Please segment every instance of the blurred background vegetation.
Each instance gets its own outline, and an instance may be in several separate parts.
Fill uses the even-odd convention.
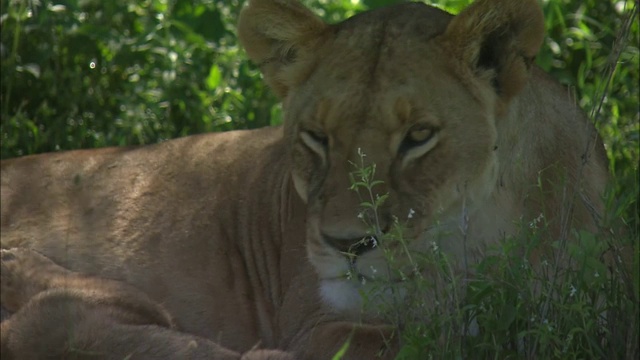
[[[146,144],[195,133],[260,127],[281,122],[281,108],[273,94],[265,87],[255,66],[249,63],[236,42],[236,19],[244,1],[178,0],[105,1],[101,0],[1,0],[0,39],[1,75],[0,112],[1,158],[51,151],[117,145]],[[639,128],[638,93],[639,70],[638,49],[639,34],[637,21],[632,25],[628,35],[621,31],[625,17],[630,15],[634,0],[543,0],[547,31],[546,41],[537,63],[576,93],[577,102],[597,123],[606,143],[613,170],[620,175],[637,180]],[[337,22],[360,11],[393,3],[398,0],[303,0],[328,21]],[[436,0],[427,1],[454,13],[467,6],[470,0]],[[611,55],[621,52],[607,91],[608,69],[617,62]]]

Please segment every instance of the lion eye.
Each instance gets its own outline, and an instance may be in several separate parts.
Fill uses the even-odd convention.
[[[322,132],[314,131],[305,131],[302,133],[306,134],[310,137],[316,142],[324,146],[328,145],[328,137],[324,134]]]
[[[422,125],[418,125],[410,129],[403,140],[400,146],[399,153],[405,153],[411,150],[419,148],[433,142],[431,140],[435,138],[436,130],[433,128]]]
[[[420,144],[428,140],[432,135],[433,134],[433,130],[429,128],[422,128],[418,129],[415,129],[409,132],[407,136],[407,140],[417,144]]]
[[[321,132],[317,131],[305,130],[300,133],[301,140],[306,146],[319,155],[324,159],[327,147],[329,142],[327,135]]]

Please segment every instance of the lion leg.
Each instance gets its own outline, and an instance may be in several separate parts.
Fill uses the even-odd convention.
[[[222,347],[208,340],[176,331],[169,313],[139,290],[121,282],[82,275],[63,268],[42,255],[27,249],[11,249],[0,252],[0,299],[3,306],[15,313],[1,324],[0,341],[1,359],[73,358],[78,359],[168,359],[173,358],[196,359],[241,359],[241,354]],[[253,350],[243,355],[242,360],[290,359],[288,354],[275,350]]]
[[[173,323],[168,312],[142,292],[131,286],[119,281],[111,280],[88,276],[73,272],[58,265],[46,257],[30,249],[4,249],[0,250],[0,302],[8,311],[16,312],[29,302],[35,299],[47,298],[47,294],[66,293],[70,299],[81,299],[85,302],[106,308],[113,307],[112,316],[123,322],[135,324],[154,324],[171,328]]]
[[[33,297],[39,293],[54,287],[53,282],[60,278],[65,278],[73,273],[57,265],[47,258],[31,250],[18,248],[9,250],[5,249],[0,250],[0,302],[5,309],[11,312],[16,312]]]
[[[344,348],[343,359],[354,360],[364,359],[387,360],[394,359],[399,350],[399,344],[398,337],[392,327],[384,325],[370,325],[366,324],[358,325],[351,322],[338,321],[336,322],[318,323],[305,333],[298,334],[297,338],[289,345],[301,359],[330,359]]]

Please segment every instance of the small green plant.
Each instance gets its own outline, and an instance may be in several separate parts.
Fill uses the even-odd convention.
[[[383,231],[379,215],[380,209],[388,198],[388,194],[379,194],[375,188],[383,183],[375,179],[376,169],[375,163],[366,165],[366,154],[358,148],[358,163],[352,163],[354,170],[351,174],[351,189],[357,192],[361,198],[361,210],[358,217],[367,224],[372,237],[363,239],[365,245],[372,241],[383,252],[389,278],[380,277],[370,286],[369,291],[361,291],[365,307],[373,307],[378,315],[397,330],[402,345],[401,358],[425,358],[423,349],[439,347],[442,339],[442,334],[455,329],[460,329],[463,322],[463,310],[457,307],[460,302],[460,274],[455,272],[453,265],[446,254],[440,250],[437,239],[433,239],[427,252],[413,252],[409,246],[412,239],[406,237],[407,222],[414,217],[415,211],[410,208],[404,219],[394,217],[391,225],[387,231]],[[427,318],[430,325],[426,326]]]

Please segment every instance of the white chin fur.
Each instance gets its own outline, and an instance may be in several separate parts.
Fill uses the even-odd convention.
[[[360,313],[362,306],[362,298],[358,290],[354,285],[354,284],[348,281],[338,280],[325,280],[321,282],[320,290],[320,294],[324,302],[329,305],[334,309],[340,312],[347,313]]]

